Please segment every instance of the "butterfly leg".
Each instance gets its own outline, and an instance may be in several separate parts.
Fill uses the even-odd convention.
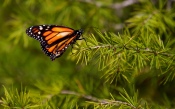
[[[73,50],[73,44],[71,44],[71,53],[74,54],[76,53],[73,53],[72,48]]]
[[[84,40],[86,44],[87,47],[89,47],[85,38],[84,37],[80,39],[77,40]],[[91,49],[91,48],[90,47],[90,49]]]

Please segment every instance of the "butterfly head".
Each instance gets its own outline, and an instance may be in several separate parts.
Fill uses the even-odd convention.
[[[79,29],[81,30],[75,30],[75,34],[77,34],[76,40],[77,38],[78,40],[83,33],[84,32],[83,29]]]
[[[83,29],[79,29],[81,30],[76,30],[76,34],[81,35],[82,35],[83,31],[84,33]]]
[[[79,33],[83,33],[84,31],[85,30],[81,29],[77,31],[79,31]]]

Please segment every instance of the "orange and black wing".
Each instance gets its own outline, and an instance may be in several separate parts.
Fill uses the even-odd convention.
[[[40,42],[41,46],[42,49],[47,56],[50,56],[51,60],[55,60],[54,59],[61,56],[67,48],[70,45],[74,43],[75,43],[76,39],[77,41],[81,35],[83,31],[81,30],[75,30],[71,28],[62,26],[52,25],[37,25],[39,26],[35,26],[29,27],[26,31],[26,33],[30,36],[34,38]]]

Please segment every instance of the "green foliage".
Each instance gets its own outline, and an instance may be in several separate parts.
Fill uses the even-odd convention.
[[[13,88],[10,90],[9,91],[4,87],[5,94],[5,98],[2,98],[2,100],[4,108],[8,109],[11,108],[22,108],[20,109],[24,108],[28,109],[26,108],[36,108],[36,109],[40,107],[38,106],[42,105],[38,103],[42,103],[38,100],[37,102],[36,100],[36,96],[35,98],[30,96],[30,93],[26,91],[26,90],[25,88],[23,92],[22,90],[24,89],[22,89],[19,93],[17,89],[13,89]],[[34,100],[36,101],[33,101]]]
[[[175,47],[174,49],[175,41],[174,37],[175,33],[175,5],[173,1],[167,0],[147,0],[133,1],[131,4],[127,1],[101,0],[96,1],[92,0],[70,0],[66,1],[56,0],[29,0],[25,1],[19,0],[6,0],[0,2],[0,21],[1,25],[0,34],[0,42],[1,48],[0,55],[0,82],[1,86],[0,91],[2,108],[8,109],[15,108],[24,109],[29,108],[44,109],[68,109],[72,108],[77,109],[81,108],[86,109],[136,109],[154,109],[175,108],[175,97],[174,93],[175,73]],[[79,40],[73,45],[73,49],[67,49],[64,55],[52,62],[49,58],[43,54],[39,46],[39,42],[27,36],[25,32],[27,27],[39,24],[54,24],[67,26],[76,29],[83,28],[85,31],[82,36],[85,40]],[[25,87],[24,89],[20,87]]]

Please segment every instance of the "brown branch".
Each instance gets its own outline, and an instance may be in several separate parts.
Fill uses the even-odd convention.
[[[138,51],[141,52],[150,53],[154,54],[161,55],[169,57],[171,57],[175,56],[175,54],[165,53],[167,52],[161,52],[148,48],[137,48],[129,47],[125,47],[127,50],[132,50],[138,52]],[[107,48],[116,49],[120,49],[124,47],[118,47],[117,47],[113,45],[107,44],[106,45],[102,45],[92,46],[88,48],[81,48],[82,51],[90,50],[91,48],[91,50],[101,48]]]
[[[112,8],[116,10],[127,7],[128,6],[136,3],[140,1],[136,0],[126,0],[120,3],[114,3],[111,5],[109,5],[103,4],[103,2],[92,0],[79,0],[79,1],[87,3],[92,4],[98,7],[106,6],[107,7]]]
[[[116,3],[111,5],[112,8],[116,10],[121,9],[136,3],[140,1],[137,0],[126,0],[120,3]]]
[[[126,102],[111,100],[103,99],[99,99],[90,95],[81,94],[73,91],[66,90],[62,90],[60,93],[62,94],[73,95],[84,98],[91,101],[99,103],[102,105],[111,105],[111,104],[116,106],[123,105],[121,104],[126,105],[132,108],[132,109],[136,109],[136,107],[131,104],[130,104]]]

